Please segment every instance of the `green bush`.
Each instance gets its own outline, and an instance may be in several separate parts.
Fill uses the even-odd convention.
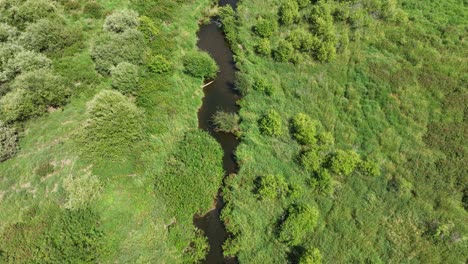
[[[296,0],[296,1],[298,5],[300,9],[301,7],[301,9],[306,7],[311,4],[311,0]]]
[[[93,0],[91,0],[85,4],[83,8],[83,13],[89,17],[97,19],[102,17],[104,9],[101,4]]]
[[[15,38],[19,33],[17,29],[16,28],[5,23],[0,23],[0,42],[6,42],[10,40]]]
[[[281,62],[287,62],[291,57],[293,53],[294,49],[291,43],[285,40],[281,40],[278,44],[278,46],[273,52],[273,57],[276,61]]]
[[[259,36],[263,38],[267,38],[273,35],[278,29],[278,24],[275,18],[271,17],[265,18],[263,18],[262,17],[257,20],[256,24],[253,28],[253,31]]]
[[[309,185],[314,189],[320,192],[325,194],[329,194],[333,190],[332,185],[332,179],[330,174],[328,170],[324,168],[321,168],[313,173],[311,178],[309,182]]]
[[[240,71],[236,71],[235,75],[235,88],[242,96],[246,96],[249,92],[251,88],[253,81],[250,77],[250,75]]]
[[[14,58],[17,53],[24,51],[23,47],[17,44],[16,44],[8,42],[6,43],[0,43],[0,70],[1,72],[5,71],[5,68],[10,64],[9,61],[10,59]]]
[[[316,134],[318,123],[317,121],[313,120],[307,115],[303,113],[298,113],[291,121],[291,131],[293,136],[300,144],[307,145],[314,145],[317,141]]]
[[[322,262],[322,256],[319,249],[315,248],[307,248],[304,253],[300,256],[299,260],[299,264],[321,264]]]
[[[132,64],[127,62],[123,62],[112,68],[111,73],[111,80],[112,80],[111,84],[112,88],[126,95],[137,95],[140,86],[139,85],[139,70],[138,66]]]
[[[142,138],[142,114],[133,103],[129,102],[127,98],[117,91],[107,90],[103,90],[96,95],[88,104],[86,113],[87,117],[80,134],[78,140],[84,154],[92,158],[121,158],[133,154],[137,144]]]
[[[307,151],[303,152],[300,157],[300,163],[305,170],[310,172],[314,172],[319,170],[321,166],[323,159],[319,154],[318,152],[312,149]]]
[[[269,96],[273,95],[274,89],[273,85],[262,78],[257,78],[254,83],[253,85],[253,89],[260,92],[265,94]]]
[[[183,61],[184,68],[186,73],[194,77],[201,78],[211,79],[215,77],[218,71],[218,67],[215,61],[211,58],[209,54],[205,52],[191,52],[184,56]]]
[[[106,17],[103,27],[104,30],[107,31],[117,33],[121,33],[129,29],[135,29],[139,26],[139,22],[138,15],[135,11],[131,10],[120,10],[114,12]]]
[[[68,26],[60,20],[41,19],[34,23],[27,26],[25,31],[20,35],[19,41],[25,48],[40,52],[52,52],[61,50],[82,40],[83,36],[82,32],[77,28],[73,28]]]
[[[280,227],[279,237],[280,241],[292,246],[300,244],[303,240],[309,236],[316,227],[319,216],[319,211],[314,207],[307,205],[293,205],[288,209],[285,220],[282,223]]]
[[[255,47],[255,51],[259,54],[265,56],[270,56],[271,54],[271,45],[269,40],[264,38],[265,39],[260,39],[258,43]]]
[[[256,192],[259,199],[264,200],[280,198],[284,198],[288,195],[289,187],[285,180],[283,176],[279,175],[265,175],[267,176],[261,177],[257,180],[258,182],[256,188]]]
[[[228,133],[232,133],[235,135],[239,135],[240,131],[240,129],[239,124],[240,120],[239,116],[235,113],[231,113],[222,111],[218,111],[213,115],[212,120],[216,131],[218,131]]]
[[[333,134],[330,132],[322,132],[317,135],[317,139],[319,144],[324,147],[329,147],[333,145],[334,145],[335,141],[334,140]]]
[[[102,185],[99,180],[97,176],[93,175],[89,172],[81,172],[83,174],[75,176],[71,175],[64,179],[63,183],[63,187],[67,194],[67,200],[64,206],[68,209],[75,210],[88,207],[90,204],[98,198],[102,190]]]
[[[91,55],[96,65],[96,70],[102,74],[109,74],[112,67],[124,62],[128,62],[139,66],[143,61],[145,48],[146,46],[143,34],[137,30],[133,29],[130,29],[120,34],[113,34],[109,33],[101,35],[97,40],[91,51]]]
[[[263,116],[259,121],[259,128],[261,133],[268,136],[278,136],[282,134],[283,132],[282,120],[280,115],[274,110],[269,110],[268,113]]]
[[[330,61],[334,59],[336,54],[336,50],[335,43],[333,42],[322,42],[318,48],[318,49],[314,51],[313,56],[315,59],[321,62],[326,62]]]
[[[69,96],[71,95],[71,91],[68,87],[64,85],[64,81],[61,77],[57,76],[49,69],[40,69],[19,75],[11,84],[12,89],[23,90],[29,91],[34,99],[34,104],[44,112],[48,106],[57,107],[65,105],[68,101]]]
[[[330,169],[335,173],[340,174],[345,176],[351,174],[355,169],[357,167],[361,160],[359,156],[356,152],[351,150],[347,151],[342,150],[338,150],[332,157],[330,163]]]
[[[19,148],[18,143],[18,137],[17,133],[15,129],[8,126],[2,121],[0,119],[0,162],[2,162],[15,156]]]
[[[17,89],[8,93],[0,99],[0,119],[3,119],[5,122],[10,123],[16,121],[23,121],[29,119],[30,117],[37,116],[43,113],[43,109],[39,108],[35,103],[33,93],[24,89]]]
[[[48,18],[53,17],[57,15],[57,3],[52,0],[27,0],[22,3],[18,3],[11,6],[10,7],[9,17],[7,19],[12,25],[16,26],[22,30],[26,24],[33,23],[44,18]]]
[[[367,175],[372,176],[378,176],[381,174],[379,165],[375,162],[371,160],[364,160],[366,161],[361,161],[358,166],[360,171]]]
[[[156,40],[156,37],[159,31],[159,29],[156,25],[152,19],[146,16],[142,16],[140,17],[139,18],[139,23],[138,30],[144,34],[145,38],[148,42],[152,42]]]
[[[78,12],[76,11],[81,11],[81,5],[79,1],[77,0],[69,0],[64,3],[64,7],[66,11],[73,11]]]
[[[296,1],[297,0],[284,0],[279,9],[279,14],[280,22],[285,25],[289,25],[297,21],[297,20],[299,16],[299,7]]]
[[[203,231],[199,229],[195,229],[194,236],[188,247],[184,249],[184,263],[199,263],[205,259],[207,254],[209,250],[209,246],[207,237],[204,235]]]
[[[20,51],[11,56],[14,56],[8,60],[4,67],[2,72],[0,72],[0,81],[6,82],[10,81],[15,78],[19,74],[24,73],[41,69],[47,69],[51,67],[52,61],[42,54],[31,51]]]
[[[164,56],[160,55],[156,55],[151,58],[151,62],[149,63],[148,67],[151,72],[160,74],[163,73],[169,72],[172,68],[171,64]]]

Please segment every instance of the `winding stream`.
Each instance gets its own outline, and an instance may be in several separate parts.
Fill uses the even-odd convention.
[[[216,132],[211,121],[213,115],[219,110],[227,112],[238,112],[239,108],[236,103],[240,96],[234,91],[235,69],[235,65],[233,59],[233,55],[222,31],[215,20],[210,23],[201,27],[198,33],[198,45],[199,49],[206,51],[212,56],[219,66],[220,70],[214,82],[204,88],[205,97],[203,99],[203,103],[198,113],[199,127],[204,130],[209,132],[220,144],[224,150],[223,167],[226,175],[237,173],[238,167],[235,158],[234,153],[239,141],[233,134],[220,132]],[[220,218],[220,212],[224,205],[220,187],[215,204],[215,208],[203,216],[195,218],[194,222],[196,226],[204,231],[209,241],[210,250],[204,262],[210,264],[227,263],[236,263],[236,259],[225,259],[223,255],[222,244],[227,239],[228,234],[223,223]],[[235,9],[237,0],[221,0],[219,6],[230,5]]]

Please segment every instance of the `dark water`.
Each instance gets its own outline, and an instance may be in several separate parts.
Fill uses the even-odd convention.
[[[204,88],[205,97],[203,99],[203,104],[198,113],[199,127],[204,130],[209,132],[220,144],[224,150],[223,165],[226,175],[237,172],[238,168],[234,155],[234,152],[240,141],[233,134],[218,132],[214,131],[214,127],[211,121],[213,115],[219,110],[227,112],[238,112],[239,108],[236,103],[239,98],[238,94],[234,90],[235,67],[232,53],[222,31],[218,26],[218,23],[213,21],[209,24],[201,27],[198,36],[199,41],[198,44],[199,49],[206,51],[213,57],[219,66],[220,71],[213,83]],[[236,259],[224,259],[222,246],[228,235],[224,226],[220,218],[220,212],[224,205],[220,187],[217,197],[215,208],[211,211],[200,217],[196,217],[194,221],[196,226],[204,231],[208,239],[210,246],[210,250],[204,263],[212,264],[225,263],[236,263]],[[221,0],[220,5],[230,5],[235,7],[236,0]]]

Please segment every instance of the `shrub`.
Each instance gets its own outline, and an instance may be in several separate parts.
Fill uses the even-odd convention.
[[[297,3],[299,8],[301,8],[301,9],[306,7],[311,4],[311,0],[296,0]]]
[[[40,52],[45,52],[43,51],[51,52],[61,50],[78,42],[83,38],[82,32],[77,28],[72,28],[67,26],[62,22],[58,20],[42,19],[34,23],[28,25],[26,29],[19,38],[19,42],[28,49]]]
[[[112,82],[111,84],[112,88],[117,90],[126,95],[136,95],[139,88],[139,70],[138,66],[132,64],[127,62],[123,62],[112,68],[111,73],[112,79],[111,77]]]
[[[194,236],[192,240],[187,248],[185,248],[184,253],[186,257],[184,261],[184,263],[199,263],[205,259],[207,254],[209,250],[209,246],[207,237],[204,235],[203,231],[199,229],[195,229]]]
[[[69,209],[74,210],[82,208],[86,208],[92,202],[98,198],[100,193],[102,190],[102,186],[100,182],[98,177],[88,172],[85,172],[78,176],[74,176],[70,175],[63,181],[63,186],[67,194],[67,200],[65,204],[65,208]]]
[[[22,28],[29,23],[34,23],[34,22],[44,18],[49,18],[55,16],[57,12],[57,6],[55,1],[49,0],[28,0],[20,4],[15,9],[12,13],[13,15],[11,19],[12,24]]]
[[[151,58],[151,61],[149,65],[148,66],[149,70],[154,73],[159,73],[159,74],[168,72],[170,71],[172,67],[170,63],[164,56],[160,55],[156,55]]]
[[[129,29],[135,29],[139,26],[139,22],[138,15],[135,11],[131,10],[120,10],[114,12],[106,17],[103,28],[106,31],[117,33],[121,33]]]
[[[300,244],[314,229],[316,227],[319,215],[319,211],[314,207],[307,205],[292,205],[288,210],[285,219],[280,228],[279,239],[283,242],[287,244],[292,246]]]
[[[279,15],[281,23],[285,25],[289,25],[293,23],[298,19],[299,15],[299,8],[297,2],[294,0],[285,0],[279,9]]]
[[[273,95],[273,91],[274,91],[273,85],[262,78],[258,78],[254,83],[253,85],[253,89],[260,92],[265,94],[269,96]]]
[[[329,194],[332,190],[332,181],[331,176],[328,170],[324,168],[321,168],[313,173],[309,183],[313,189],[317,190],[322,193]]]
[[[276,20],[272,17],[268,17],[270,18],[259,18],[256,23],[257,24],[253,27],[253,31],[259,36],[263,38],[267,38],[271,36],[276,32],[278,28],[278,24]]]
[[[156,25],[152,19],[146,16],[142,16],[140,17],[139,18],[139,23],[138,30],[144,34],[146,40],[150,42],[154,41],[159,31],[158,27]]]
[[[314,120],[311,120],[309,116],[303,113],[298,113],[291,121],[291,131],[294,138],[301,144],[306,145],[310,145],[315,144],[317,140],[316,137],[316,132],[318,123]]]
[[[215,61],[211,58],[209,54],[205,52],[192,52],[184,56],[183,61],[184,68],[186,73],[194,77],[211,79],[215,77],[218,71],[218,67]]]
[[[240,71],[236,71],[235,82],[235,88],[240,94],[244,96],[248,94],[251,88],[253,82],[249,74],[244,73]]]
[[[2,121],[0,121],[0,162],[2,162],[15,156],[19,148],[18,143],[18,137],[17,133],[15,129],[8,126]]]
[[[294,49],[291,43],[287,41],[283,40],[279,42],[278,47],[274,50],[273,54],[273,58],[277,61],[280,62],[284,62],[288,61],[291,57],[294,50]]]
[[[322,262],[322,256],[319,249],[315,248],[307,248],[304,253],[300,256],[299,260],[299,264],[321,264]]]
[[[117,65],[122,62],[128,62],[138,66],[143,62],[145,46],[145,40],[143,34],[137,30],[134,29],[130,29],[120,34],[104,34],[100,37],[97,40],[91,51],[91,55],[96,65],[96,70],[102,74],[109,74],[112,67]]]
[[[334,173],[340,174],[345,176],[348,175],[354,171],[357,166],[360,162],[360,158],[358,154],[354,151],[348,151],[338,150],[332,157],[331,159],[330,168]]]
[[[0,42],[6,42],[18,36],[18,31],[16,28],[5,23],[0,23]]]
[[[238,135],[240,131],[239,124],[240,119],[238,115],[236,113],[232,113],[220,111],[218,111],[213,115],[212,119],[213,123],[215,126],[215,130],[218,131],[228,133],[232,133],[236,135]]]
[[[14,79],[16,75],[30,71],[33,71],[41,69],[47,69],[51,67],[52,61],[42,54],[31,51],[20,51],[15,54],[8,61],[5,65],[3,72],[0,73],[0,81],[6,82]]]
[[[70,11],[80,11],[81,9],[81,5],[79,1],[77,0],[68,0],[68,1],[64,3],[64,6],[65,10]]]
[[[271,48],[270,41],[267,39],[261,39],[255,47],[255,51],[259,54],[265,56],[270,56],[271,54]]]
[[[333,60],[336,54],[336,50],[335,43],[331,42],[322,42],[318,49],[314,51],[313,56],[315,59],[321,62],[327,62]]]
[[[271,110],[259,120],[259,128],[261,133],[268,136],[278,136],[282,134],[282,122],[281,117],[275,110]]]
[[[54,73],[47,69],[41,69],[35,71],[27,72],[17,77],[12,83],[11,87],[14,89],[29,91],[34,99],[34,103],[41,111],[45,112],[47,106],[59,107],[65,105],[68,101],[68,99],[71,94],[71,90],[64,85],[63,79],[55,75]]]
[[[359,170],[365,174],[371,176],[378,176],[381,174],[379,165],[375,162],[371,160],[364,160],[366,161],[361,161],[359,164]]]
[[[23,121],[33,116],[37,116],[43,112],[42,109],[38,108],[34,102],[34,98],[31,92],[24,89],[17,89],[8,93],[0,99],[0,116],[6,123],[17,121]]]
[[[11,59],[18,53],[25,50],[24,49],[23,47],[16,44],[11,43],[7,42],[8,43],[0,43],[0,71],[4,71],[6,67],[10,64],[9,61]]]
[[[317,137],[318,143],[322,146],[326,147],[331,146],[334,144],[334,138],[332,133],[330,132],[322,132],[317,135]]]
[[[284,177],[280,175],[266,175],[266,176],[258,178],[257,191],[258,198],[263,200],[270,199],[282,198],[286,197],[289,191],[288,185],[284,179]]]
[[[310,172],[314,172],[319,170],[323,160],[322,158],[317,151],[313,150],[310,150],[303,152],[300,157],[300,163],[305,170]]]
[[[103,90],[96,95],[87,105],[87,119],[84,124],[78,139],[84,154],[94,157],[112,158],[123,157],[132,153],[135,144],[139,142],[142,138],[142,126],[141,113],[133,103],[129,102],[127,98],[117,91]]]
[[[101,18],[103,14],[103,7],[98,2],[91,0],[84,5],[83,9],[83,13],[88,16],[96,19]]]

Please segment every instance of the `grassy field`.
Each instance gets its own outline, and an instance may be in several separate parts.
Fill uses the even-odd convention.
[[[238,87],[244,96],[240,103],[242,142],[236,153],[241,168],[238,175],[231,178],[225,192],[227,206],[223,214],[232,236],[225,246],[226,254],[237,255],[241,263],[279,263],[304,261],[303,256],[312,248],[320,249],[323,263],[465,263],[467,256],[468,217],[466,199],[466,84],[467,77],[465,5],[459,1],[425,2],[409,0],[396,1],[330,1],[304,4],[291,24],[281,22],[291,1],[258,1],[244,0],[239,3],[237,15],[224,13],[224,26],[235,53],[240,75]],[[290,120],[299,113],[305,113],[320,123],[318,130],[332,133],[335,143],[325,154],[331,156],[339,150],[353,150],[363,158],[376,161],[381,171],[379,176],[369,176],[358,170],[347,176],[331,173],[332,192],[320,192],[310,181],[318,177],[301,167],[300,153],[316,147],[300,145],[288,131]],[[296,203],[312,205],[320,210],[318,226],[303,230],[307,238],[293,246],[281,240],[279,235],[289,207]],[[298,31],[312,32],[321,38],[316,15],[331,22],[321,41],[333,43],[333,53],[328,62],[319,62],[321,50],[304,53],[304,43],[294,48],[286,62],[278,62],[282,43],[289,42],[294,46],[294,34]],[[261,199],[258,194],[259,180],[268,175],[284,178],[292,193],[281,198]],[[263,116],[273,109],[281,116],[282,132],[275,136],[265,135],[259,127]],[[273,92],[270,96],[258,87],[259,80],[270,85]],[[270,44],[272,53],[259,48],[265,40]],[[281,185],[271,185],[278,192]],[[263,24],[265,20],[270,21],[269,28]]]
[[[182,56],[196,49],[198,24],[211,4],[209,0],[184,3],[173,1],[135,1],[97,1],[101,8],[101,14],[87,13],[86,5],[91,1],[58,1],[57,12],[69,24],[77,27],[84,37],[80,44],[45,54],[52,59],[53,69],[74,89],[68,105],[36,118],[13,124],[20,129],[19,151],[15,157],[0,164],[0,262],[16,263],[47,262],[62,263],[66,261],[117,263],[179,263],[193,262],[202,257],[206,249],[206,242],[193,225],[192,216],[209,211],[223,174],[221,163],[222,155],[220,147],[212,138],[198,130],[197,111],[201,104],[203,79],[191,77],[183,73]],[[141,74],[137,93],[129,97],[129,102],[136,105],[143,116],[142,141],[131,147],[132,153],[115,158],[103,153],[82,151],[92,149],[92,145],[84,148],[78,138],[90,115],[86,105],[102,90],[110,89],[111,77],[97,73],[93,59],[93,48],[103,34],[104,16],[128,8],[137,11],[140,16],[147,16],[154,23],[157,33],[139,52],[148,60],[157,55],[164,57],[171,65],[163,74],[149,71],[145,62],[138,66]],[[70,188],[79,188],[72,180],[89,179],[88,174],[99,186],[91,202],[70,207]],[[66,243],[67,239],[74,239],[85,246],[77,248]],[[86,186],[76,194],[78,199],[87,196]],[[70,230],[62,231],[61,219],[69,224]],[[128,152],[108,146],[108,152]],[[51,246],[58,242],[65,246]],[[186,184],[189,179],[197,184]]]

